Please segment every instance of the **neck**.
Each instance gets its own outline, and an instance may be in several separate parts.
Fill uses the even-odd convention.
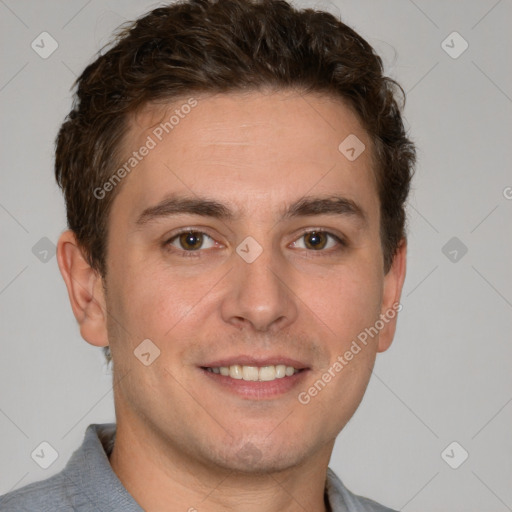
[[[195,460],[175,445],[159,439],[141,422],[133,418],[125,422],[118,418],[115,443],[110,458],[112,468],[124,486],[139,505],[147,512],[162,512],[178,510],[193,512],[223,512],[230,511],[259,512],[263,509],[269,512],[289,512],[301,509],[313,512],[330,512],[324,496],[327,466],[334,442],[328,444],[316,458],[284,471],[261,474],[243,473],[207,464],[203,461]]]

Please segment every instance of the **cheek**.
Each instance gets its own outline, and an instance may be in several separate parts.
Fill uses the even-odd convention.
[[[350,340],[362,330],[375,322],[379,317],[382,294],[382,275],[378,276],[378,270],[369,266],[359,268],[351,267],[339,269],[317,283],[313,291],[309,286],[301,295],[307,297],[306,303],[317,316],[335,335],[338,340]]]
[[[188,325],[204,309],[204,300],[220,277],[215,275],[188,276],[161,264],[152,265],[148,264],[139,265],[136,270],[133,266],[130,273],[119,272],[116,293],[115,312],[131,334],[138,339],[148,338],[163,346],[169,338],[173,338],[175,334]],[[124,279],[121,274],[127,275]]]

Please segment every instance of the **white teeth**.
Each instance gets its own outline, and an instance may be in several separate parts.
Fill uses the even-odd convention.
[[[271,365],[260,367],[253,366],[233,365],[226,367],[219,367],[207,368],[208,371],[224,376],[228,376],[238,380],[242,379],[246,381],[270,381],[294,375],[300,371],[291,366],[287,366],[283,364]]]
[[[271,381],[275,379],[276,377],[276,370],[275,366],[264,366],[266,367],[261,367],[259,371],[259,380],[264,381]]]
[[[295,371],[293,367],[287,366],[285,370],[285,372],[286,376],[290,376],[294,374],[294,370]]]
[[[243,378],[242,371],[242,367],[239,365],[233,365],[229,367],[229,376],[232,378],[237,379],[241,379]]]
[[[286,374],[286,366],[284,365],[276,365],[275,368],[276,376],[277,378],[281,378],[285,376]]]
[[[259,377],[259,372],[257,367],[251,366],[243,366],[242,368],[242,372],[243,380],[250,381],[257,381]]]

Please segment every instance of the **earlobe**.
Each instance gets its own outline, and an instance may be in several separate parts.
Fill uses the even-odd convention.
[[[381,318],[384,324],[379,334],[379,339],[377,351],[382,352],[389,348],[393,340],[396,328],[398,312],[401,308],[400,299],[406,273],[406,263],[407,243],[405,239],[402,239],[397,249],[390,269],[384,278],[383,295],[381,313]]]
[[[74,234],[70,229],[61,234],[57,247],[57,259],[60,271],[66,285],[71,306],[75,317],[79,325],[82,337],[89,343],[96,346],[108,346],[106,304],[102,279],[99,273],[88,264],[77,242]]]

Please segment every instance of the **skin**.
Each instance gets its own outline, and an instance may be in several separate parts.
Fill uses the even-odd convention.
[[[389,348],[395,332],[396,316],[305,406],[296,399],[299,392],[306,390],[348,349],[356,336],[399,301],[405,275],[406,244],[403,240],[388,273],[384,273],[380,234],[379,204],[371,155],[371,141],[355,115],[338,99],[289,91],[197,96],[198,104],[124,179],[110,213],[106,275],[104,279],[87,264],[71,231],[63,232],[58,245],[58,261],[83,338],[94,346],[110,345],[114,363],[114,395],[118,433],[110,463],[123,484],[144,510],[257,511],[325,510],[324,493],[326,471],[336,437],[354,413],[365,392],[377,353]],[[242,354],[262,356],[283,355],[305,362],[309,368],[299,388],[270,399],[246,399],[212,383],[199,367],[203,363]],[[225,220],[194,214],[180,214],[137,224],[140,213],[171,194],[215,199],[234,211],[234,219]],[[282,219],[281,210],[306,195],[327,196],[335,194],[352,200],[364,213],[365,221],[354,215],[321,214]],[[123,146],[127,156],[140,147],[166,114],[161,107],[148,106],[133,119]],[[203,249],[187,252],[176,238],[166,245],[181,227],[207,233]],[[142,365],[132,351],[148,337],[160,350],[160,356],[149,366]],[[337,148],[349,134],[355,134],[367,149],[352,163]],[[248,235],[254,238],[264,250],[254,262],[248,264],[235,250]],[[329,237],[325,248],[313,248],[302,231],[324,230],[346,240],[346,246]],[[245,449],[257,454],[251,462],[239,454]],[[182,102],[166,106],[170,113]]]

